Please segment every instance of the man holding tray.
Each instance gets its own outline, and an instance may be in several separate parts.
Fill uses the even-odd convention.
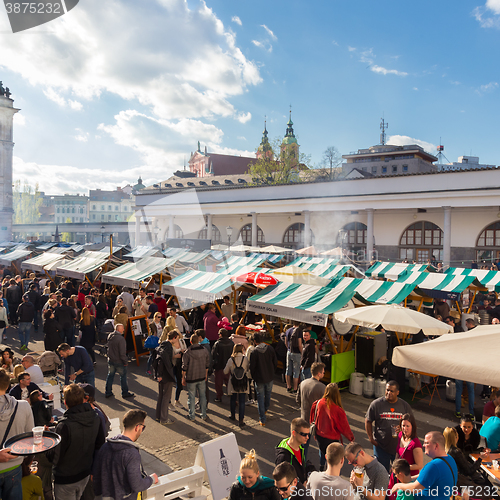
[[[22,498],[22,487],[21,485],[22,473],[20,466],[24,458],[23,456],[18,457],[10,454],[8,449],[4,449],[4,444],[6,440],[13,436],[27,432],[31,432],[34,425],[33,413],[29,404],[27,401],[16,401],[16,399],[6,394],[10,384],[10,377],[5,370],[0,369],[0,437],[1,441],[0,446],[0,498],[3,500],[16,500]]]

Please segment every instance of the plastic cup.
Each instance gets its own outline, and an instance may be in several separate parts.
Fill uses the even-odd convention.
[[[497,460],[492,460],[492,465],[494,470],[499,470],[499,461]]]
[[[395,438],[397,438],[399,431],[399,425],[397,424],[391,424],[392,433],[392,437]]]
[[[364,471],[362,467],[355,467],[354,469],[354,473],[356,477],[361,478],[363,478]]]
[[[33,461],[30,466],[30,472],[34,474],[36,474],[38,470],[38,462],[34,461]]]
[[[37,445],[41,444],[42,442],[42,440],[44,428],[43,426],[37,426],[32,429],[34,440],[34,444]]]

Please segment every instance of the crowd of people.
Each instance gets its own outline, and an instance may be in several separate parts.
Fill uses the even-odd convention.
[[[297,322],[287,326],[275,346],[266,342],[263,331],[250,334],[226,296],[221,304],[207,304],[193,309],[187,317],[179,312],[173,298],[141,288],[137,293],[96,288],[85,282],[75,287],[71,279],[61,282],[58,288],[52,280],[44,283],[35,276],[8,278],[0,294],[0,335],[8,325],[17,325],[21,350],[27,350],[32,328],[43,331],[45,349],[63,363],[65,414],[55,422],[48,403],[51,397],[39,388],[44,376],[29,353],[19,361],[9,347],[1,353],[0,386],[0,434],[5,442],[10,436],[31,431],[34,425],[52,426],[61,437],[61,444],[43,456],[22,459],[0,450],[0,498],[20,498],[19,492],[30,491],[45,499],[133,498],[159,480],[155,475],[144,475],[136,442],[146,428],[147,413],[137,409],[128,411],[122,419],[123,433],[108,440],[109,418],[95,400],[95,343],[107,345],[107,373],[104,398],[113,398],[113,381],[118,372],[122,398],[134,398],[127,381],[128,354],[124,334],[132,317],[143,316],[148,323],[148,336],[143,345],[150,351],[145,372],[159,384],[155,418],[162,426],[176,425],[171,412],[182,407],[181,390],[187,390],[187,419],[209,419],[208,405],[229,398],[229,420],[244,428],[246,404],[257,403],[259,425],[265,428],[278,361],[282,360],[287,391],[300,404],[300,416],[290,423],[290,435],[276,444],[275,468],[271,478],[261,476],[254,449],[241,462],[239,475],[230,492],[230,500],[277,500],[295,496],[319,499],[397,500],[416,494],[446,500],[460,491],[454,487],[478,487],[481,494],[471,498],[492,498],[495,493],[480,470],[480,459],[473,464],[467,457],[479,448],[481,435],[491,450],[497,450],[500,442],[500,392],[494,394],[485,408],[481,431],[477,431],[471,418],[463,415],[459,426],[427,433],[423,445],[417,435],[417,425],[410,405],[400,398],[398,382],[388,381],[385,396],[372,401],[365,415],[365,430],[374,454],[356,442],[337,384],[323,384],[325,368],[319,355],[317,331]],[[308,458],[310,443],[315,440],[319,449],[318,470]],[[345,462],[354,466],[348,481],[339,476]],[[211,402],[208,381],[213,374],[215,397]],[[424,453],[433,460],[424,467]]]

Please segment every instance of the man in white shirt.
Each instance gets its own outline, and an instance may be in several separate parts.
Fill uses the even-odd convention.
[[[228,295],[227,295],[223,297],[224,302],[222,303],[220,307],[221,307],[222,315],[228,319],[229,320],[231,320],[231,316],[233,312],[233,306],[230,302],[230,299]]]
[[[129,317],[132,313],[133,309],[134,298],[130,292],[130,288],[123,288],[123,289],[122,293],[116,298],[122,298],[124,304],[127,308],[127,313],[128,311]]]
[[[44,379],[42,371],[39,366],[34,363],[34,359],[31,355],[27,355],[23,357],[23,358],[21,363],[24,369],[24,371],[30,374],[31,380],[35,384],[39,385],[44,383]]]
[[[183,336],[189,332],[190,328],[187,322],[184,317],[185,316],[179,315],[177,315],[177,310],[173,307],[169,309],[169,315],[175,319],[177,329]]]

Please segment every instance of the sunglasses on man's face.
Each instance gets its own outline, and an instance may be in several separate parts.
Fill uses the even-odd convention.
[[[304,437],[309,437],[310,435],[310,433],[309,432],[305,433],[307,432],[299,432],[297,433]]]
[[[293,479],[292,482],[287,485],[288,486],[282,487],[276,487],[278,490],[282,492],[286,492],[293,482]]]

